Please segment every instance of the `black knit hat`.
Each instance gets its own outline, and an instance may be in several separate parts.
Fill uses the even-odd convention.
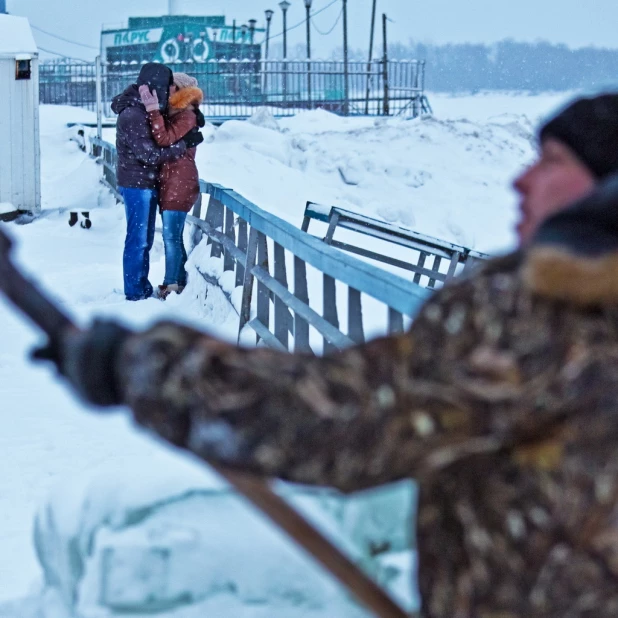
[[[618,94],[604,94],[594,97],[577,99],[548,121],[540,130],[539,137],[541,142],[548,138],[554,138],[568,146],[599,180],[618,171]]]
[[[155,90],[158,96],[160,110],[164,110],[167,106],[169,94],[169,89],[173,82],[173,72],[166,66],[159,63],[146,63],[141,69],[136,82],[138,86],[144,85],[148,85],[151,90]]]

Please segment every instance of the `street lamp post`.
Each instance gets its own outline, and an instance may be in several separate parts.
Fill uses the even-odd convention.
[[[242,24],[241,27],[241,40],[242,58],[246,57],[245,45],[246,41],[246,36],[248,31],[248,27],[246,24]]]
[[[284,61],[287,57],[287,11],[291,5],[287,0],[282,0],[279,4],[283,14],[283,55]]]
[[[312,0],[304,0],[306,11],[306,33],[307,55],[307,91],[308,107],[311,108],[311,98],[312,100],[311,91],[311,37],[310,20],[311,16],[310,13],[312,4]]]
[[[249,21],[248,19],[249,27],[250,38],[250,42],[253,46],[254,42],[255,28],[256,28],[257,20],[255,19],[250,19]]]
[[[268,76],[268,62],[267,62],[269,54],[269,45],[270,33],[271,21],[274,14],[274,10],[267,9],[266,11],[265,9],[266,25],[265,57],[264,58],[265,62],[263,63],[264,71],[264,81],[263,96],[265,101],[268,96],[268,89],[269,85]]]
[[[349,76],[348,53],[348,33],[347,10],[347,0],[343,0],[343,42],[344,50],[343,48],[344,60],[344,115],[347,116],[349,112]]]
[[[283,57],[284,63],[283,68],[284,72],[283,77],[283,98],[285,103],[287,100],[287,11],[290,7],[290,3],[286,0],[282,0],[279,4],[282,11],[283,17]]]
[[[265,15],[267,24],[266,27],[265,55],[265,60],[269,59],[268,58],[269,52],[269,45],[270,31],[271,21],[274,14],[273,10],[267,9],[269,10],[265,10]]]

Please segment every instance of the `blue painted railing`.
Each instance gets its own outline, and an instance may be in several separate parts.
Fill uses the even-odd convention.
[[[417,284],[336,249],[257,206],[236,192],[216,184],[200,181],[201,193],[209,197],[206,213],[202,216],[201,199],[187,220],[212,246],[211,257],[222,257],[224,271],[234,271],[236,285],[243,288],[240,316],[239,333],[248,325],[257,333],[257,339],[272,347],[309,352],[315,351],[315,336],[310,344],[309,328],[314,328],[322,339],[324,352],[365,341],[362,294],[382,304],[387,309],[383,321],[388,333],[404,331],[404,316],[413,317],[430,293]],[[93,154],[103,160],[103,181],[116,191],[116,153],[113,145],[95,138],[92,142]],[[315,294],[315,283],[307,280],[308,265],[322,274],[322,306],[319,312],[310,298],[310,283]],[[340,313],[347,309],[346,333],[340,327]],[[344,293],[337,294],[337,286],[344,286],[347,293],[347,307]],[[288,285],[288,271],[293,271],[293,290]],[[212,283],[217,283],[213,276],[204,276]],[[293,346],[289,340],[290,333],[293,337]],[[257,288],[257,300],[253,302]]]

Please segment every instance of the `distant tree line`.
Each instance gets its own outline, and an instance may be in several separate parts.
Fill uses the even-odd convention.
[[[440,92],[473,92],[481,90],[523,90],[532,92],[572,90],[596,90],[608,88],[618,88],[618,50],[590,47],[572,49],[565,45],[545,42],[524,43],[511,40],[505,40],[492,44],[433,44],[412,42],[408,44],[394,43],[389,46],[389,59],[426,59],[426,89]],[[358,49],[350,52],[350,59],[366,60],[367,54]],[[342,58],[342,49],[333,51],[333,57]]]

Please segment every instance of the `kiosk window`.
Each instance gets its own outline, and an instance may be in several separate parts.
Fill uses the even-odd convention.
[[[16,60],[16,80],[31,79],[31,59],[24,59],[22,60]]]

